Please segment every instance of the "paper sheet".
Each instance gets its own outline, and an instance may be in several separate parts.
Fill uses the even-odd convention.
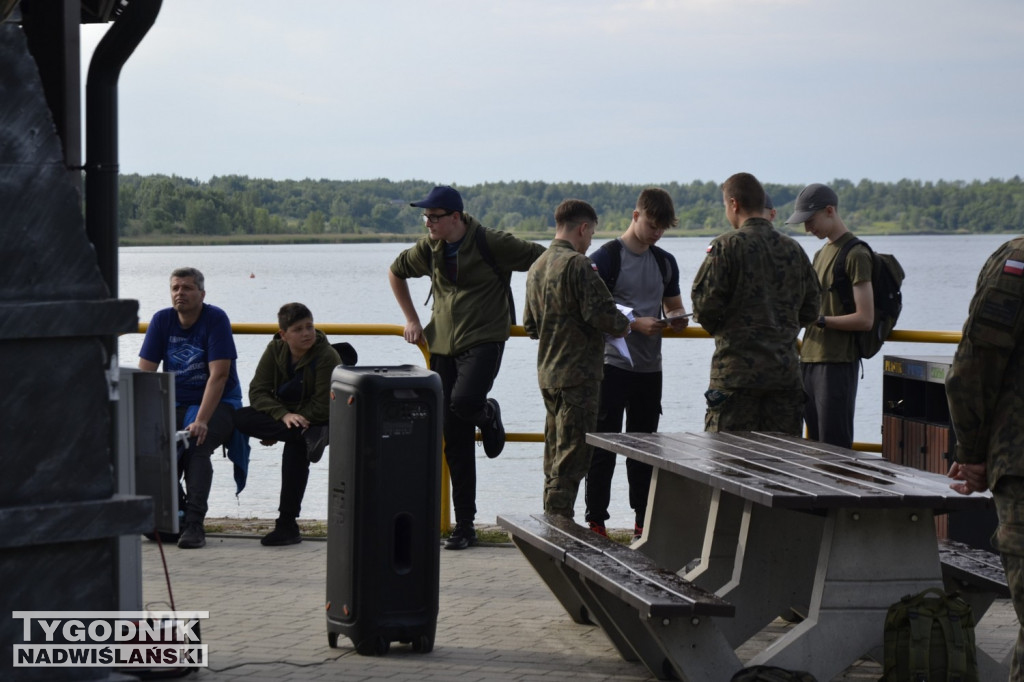
[[[612,337],[606,334],[606,342],[610,344],[632,365],[632,361],[625,337]],[[631,323],[635,320],[633,309],[621,304],[616,304],[616,307],[628,318]]]

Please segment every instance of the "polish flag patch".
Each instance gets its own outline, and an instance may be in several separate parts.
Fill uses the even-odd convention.
[[[1003,273],[1006,274],[1018,276],[1024,276],[1024,262],[1012,259],[1008,259],[1004,264]]]

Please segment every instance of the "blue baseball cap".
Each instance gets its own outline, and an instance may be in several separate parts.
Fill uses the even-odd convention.
[[[414,207],[443,209],[449,211],[454,211],[463,212],[463,203],[460,193],[450,186],[436,186],[431,191],[426,198],[420,201],[409,204]]]

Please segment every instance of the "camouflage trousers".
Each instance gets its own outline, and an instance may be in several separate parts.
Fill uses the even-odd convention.
[[[804,405],[806,398],[803,388],[786,390],[742,389],[711,389],[705,393],[707,408],[705,419],[705,431],[711,432],[728,431],[772,431],[797,436],[801,436]]]
[[[1000,553],[1011,595],[1012,602],[1020,625],[1011,664],[1009,682],[1024,682],[1024,478],[1016,476],[1001,476],[993,491],[999,524],[992,540],[992,544]]]
[[[586,432],[595,430],[599,404],[600,382],[595,380],[569,388],[541,389],[546,409],[544,437],[544,512],[572,517],[580,483],[589,471],[593,448],[585,443]]]

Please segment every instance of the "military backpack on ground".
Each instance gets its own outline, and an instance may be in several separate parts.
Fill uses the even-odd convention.
[[[883,676],[879,682],[979,682],[974,628],[975,624],[970,606],[954,592],[948,594],[937,588],[930,588],[916,595],[907,595],[889,608],[884,626],[884,639]]]
[[[847,254],[855,245],[862,244],[867,248],[872,258],[872,282],[874,305],[874,321],[871,329],[867,331],[853,332],[860,357],[871,358],[878,352],[895,325],[902,309],[901,285],[905,278],[905,274],[901,266],[893,255],[876,253],[863,241],[854,237],[842,247],[834,262],[832,287],[838,294],[846,313],[856,312],[856,306],[853,298],[852,285],[845,268]]]
[[[742,669],[733,675],[730,682],[818,682],[810,673],[802,671],[790,671],[779,667],[759,665]]]

